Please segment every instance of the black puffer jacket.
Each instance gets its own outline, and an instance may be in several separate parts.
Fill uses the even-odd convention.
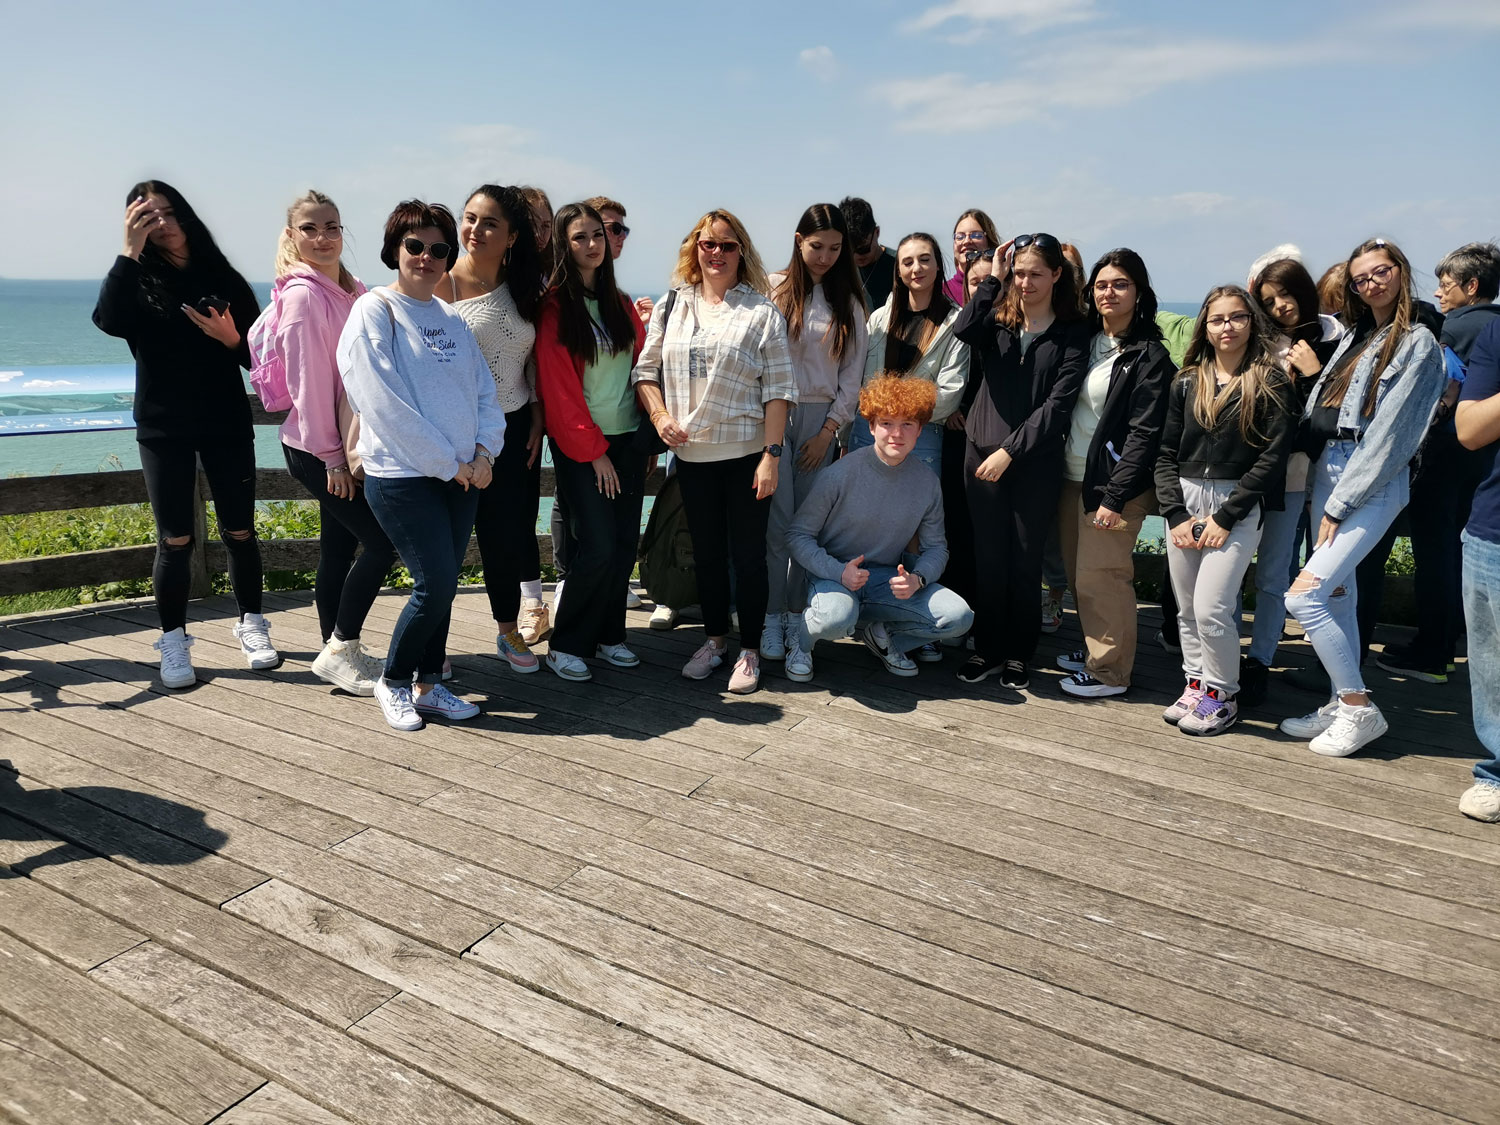
[[[1168,404],[1168,395],[1176,368],[1160,339],[1146,339],[1126,343],[1115,358],[1106,399],[1088,451],[1082,489],[1083,510],[1092,512],[1102,505],[1119,513],[1130,500],[1154,487],[1156,461]]]

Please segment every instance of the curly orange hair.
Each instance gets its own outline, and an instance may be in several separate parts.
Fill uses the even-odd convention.
[[[877,417],[914,420],[924,425],[931,420],[935,407],[937,392],[935,384],[926,380],[885,373],[881,373],[861,390],[859,400],[860,414],[872,425]]]

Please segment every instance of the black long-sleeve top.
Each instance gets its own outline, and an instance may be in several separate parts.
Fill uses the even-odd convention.
[[[1160,340],[1144,340],[1126,344],[1116,356],[1104,405],[1087,453],[1082,490],[1083,510],[1092,511],[1103,505],[1116,512],[1122,511],[1127,502],[1154,487],[1156,462],[1168,403],[1168,394],[1177,368]]]
[[[966,430],[971,441],[986,454],[1003,447],[1017,463],[1052,457],[1061,458],[1074,404],[1087,372],[1089,329],[1084,320],[1055,320],[1023,350],[1020,332],[995,321],[993,311],[1000,289],[1000,280],[992,275],[981,282],[955,321],[954,335],[980,355],[984,385],[967,417]]]
[[[217,272],[194,268],[146,267],[139,260],[118,256],[103,282],[93,316],[94,324],[108,334],[125,339],[136,361],[136,385],[133,412],[139,438],[251,434],[251,417],[240,368],[249,368],[248,332],[259,312],[257,300],[248,283],[235,271]],[[199,329],[181,309],[211,295],[226,299],[242,341],[232,350]]]
[[[1196,375],[1191,372],[1178,378],[1169,390],[1167,415],[1155,471],[1158,499],[1168,528],[1177,526],[1189,518],[1180,481],[1183,477],[1218,480],[1232,479],[1239,482],[1219,511],[1211,514],[1214,522],[1227,531],[1262,505],[1269,491],[1285,478],[1285,465],[1295,429],[1294,397],[1288,380],[1279,372],[1273,373],[1274,404],[1255,419],[1263,440],[1245,440],[1240,433],[1240,400],[1234,399],[1221,411],[1212,431],[1203,429],[1194,410]]]

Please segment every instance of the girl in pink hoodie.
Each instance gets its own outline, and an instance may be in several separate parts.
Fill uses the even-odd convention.
[[[288,470],[320,504],[320,557],[314,594],[325,645],[311,667],[318,678],[357,695],[371,696],[385,661],[363,650],[360,630],[396,554],[368,505],[356,473],[349,467],[339,424],[339,407],[345,393],[335,358],[336,345],[355,299],[366,289],[342,264],[343,230],[338,209],[326,195],[311,190],[292,204],[278,245],[274,299],[280,307],[274,347],[284,363],[292,405],[279,433]]]

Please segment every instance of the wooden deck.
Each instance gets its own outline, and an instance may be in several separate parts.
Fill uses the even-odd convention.
[[[907,681],[890,677],[857,645],[821,646],[815,683],[792,685],[772,670],[761,693],[743,700],[676,675],[701,631],[650,632],[632,615],[640,671],[601,670],[588,686],[508,673],[491,655],[457,656],[457,688],[485,705],[478,721],[405,735],[387,729],[374,702],[332,693],[309,673],[318,638],[308,594],[271,596],[268,610],[286,666],[264,675],[242,667],[224,599],[193,603],[197,688],[167,695],[156,686],[150,605],[9,619],[0,630],[0,754],[18,773],[0,773],[0,1119],[30,1123],[555,1123],[686,1122],[1127,1123],[1500,1121],[1500,830],[1464,820],[1454,807],[1475,753],[1463,670],[1444,688],[1373,678],[1394,729],[1370,754],[1331,762],[1274,733],[1273,720],[1316,701],[1277,683],[1269,706],[1224,738],[1189,740],[1159,720],[1180,685],[1169,658],[1145,639],[1138,686],[1125,701],[1069,703],[1044,671],[1026,696],[956,683],[957,655]],[[489,653],[494,637],[482,591],[464,589],[456,606],[453,651]],[[402,598],[382,596],[368,632],[386,637]],[[1073,615],[1041,660],[1077,642]]]

